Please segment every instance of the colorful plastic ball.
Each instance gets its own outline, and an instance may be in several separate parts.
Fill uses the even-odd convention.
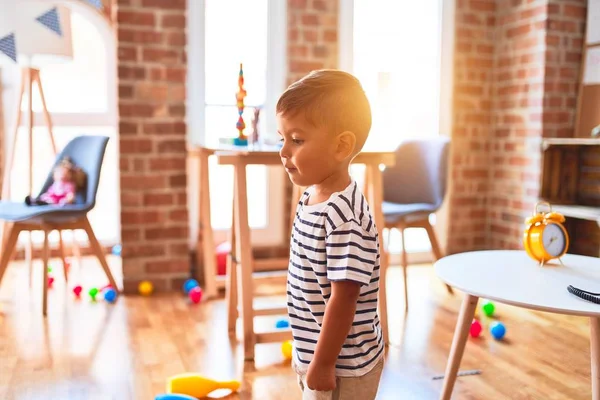
[[[290,325],[288,320],[284,319],[280,319],[276,321],[276,328],[286,328]]]
[[[146,296],[150,295],[153,291],[153,286],[151,282],[149,281],[142,281],[138,286],[138,290],[140,294]]]
[[[82,287],[79,285],[78,285],[73,288],[73,292],[76,297],[80,297],[82,291]]]
[[[283,342],[281,346],[281,350],[283,355],[286,360],[291,360],[292,356],[293,344],[291,340],[288,340]]]
[[[197,400],[197,398],[184,394],[174,393],[172,393],[167,394],[161,394],[156,396],[154,400]]]
[[[184,284],[183,289],[185,293],[185,294],[189,294],[189,293],[193,288],[198,287],[199,287],[199,283],[194,279],[187,279]]]
[[[122,248],[123,247],[119,244],[112,247],[112,254],[117,256],[121,256]]]
[[[482,309],[485,315],[489,317],[493,316],[493,315],[495,311],[495,305],[491,301],[487,301],[482,305]]]
[[[54,277],[50,276],[48,276],[48,286],[51,287],[53,286],[54,281]]]
[[[104,298],[107,302],[111,303],[115,302],[117,295],[116,291],[112,288],[107,288],[104,292]]]
[[[226,275],[227,259],[231,251],[231,246],[229,242],[223,242],[216,247],[217,274],[217,275],[222,276]]]
[[[95,301],[98,293],[99,292],[97,288],[93,287],[95,288],[91,288],[88,293],[92,300],[93,301]]]
[[[490,325],[490,331],[492,335],[496,340],[500,340],[504,337],[506,333],[506,329],[505,325],[500,322],[496,321]]]
[[[477,319],[473,319],[470,329],[470,335],[475,338],[478,337],[481,333],[483,328],[481,324]]]
[[[196,286],[189,291],[189,297],[192,302],[196,304],[197,304],[201,301],[202,297],[202,289],[198,286]]]

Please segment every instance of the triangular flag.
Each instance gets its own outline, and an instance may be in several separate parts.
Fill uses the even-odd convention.
[[[11,33],[1,38],[0,39],[0,52],[6,55],[10,58],[15,62],[17,61],[16,51],[15,38],[14,33]]]
[[[83,0],[85,1],[97,9],[101,10],[102,8],[103,10],[103,5],[102,0]]]
[[[56,33],[60,36],[62,36],[62,32],[59,19],[58,11],[59,10],[55,7],[36,18],[36,20],[48,28]]]

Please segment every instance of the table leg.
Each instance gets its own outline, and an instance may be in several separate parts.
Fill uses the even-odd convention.
[[[253,267],[253,258],[251,249],[250,232],[248,220],[248,210],[246,176],[246,165],[243,163],[237,163],[234,167],[235,190],[236,194],[234,199],[235,209],[235,221],[236,249],[235,253],[239,267],[238,291],[241,301],[241,313],[245,360],[254,360],[254,348],[256,341],[253,322],[254,313],[253,306],[253,283],[252,279]]]
[[[379,239],[380,255],[380,276],[379,299],[379,314],[384,342],[389,345],[388,318],[387,295],[386,285],[387,281],[387,276],[388,258],[383,241],[383,230],[385,224],[382,209],[383,196],[382,175],[377,164],[371,164],[366,166],[366,178],[368,183],[367,190],[367,199],[377,227]]]
[[[600,317],[590,317],[591,335],[591,370],[592,392],[592,400],[600,400]]]
[[[449,358],[446,369],[443,387],[440,399],[446,400],[450,399],[464,351],[469,334],[470,328],[478,301],[478,297],[467,294],[465,294],[457,322],[451,347]]]
[[[200,259],[200,254],[203,254],[204,278],[204,295],[209,299],[217,296],[215,245],[211,220],[210,199],[209,168],[209,154],[201,149],[200,156],[199,215],[199,235],[197,249],[197,262],[199,265]]]
[[[234,185],[232,204],[232,222],[229,234],[229,241],[231,248],[230,254],[227,258],[227,266],[226,297],[228,317],[228,331],[230,336],[235,337],[236,329],[236,323],[238,316],[238,297],[237,293],[238,277],[237,271],[238,267],[236,252],[235,228],[236,224],[235,211],[235,200],[237,192]]]

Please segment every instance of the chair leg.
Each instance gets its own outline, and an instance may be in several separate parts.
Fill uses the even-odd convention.
[[[66,254],[61,230],[58,231],[59,235],[59,248],[62,261],[65,283],[68,283],[69,267],[68,263],[66,261]]]
[[[442,253],[440,249],[439,244],[436,237],[435,231],[427,219],[424,224],[424,228],[426,229],[428,237],[430,241],[432,249],[433,254],[436,261],[442,258]],[[446,287],[449,293],[452,294],[454,293],[452,287],[446,283]]]
[[[0,254],[0,284],[4,274],[15,250],[19,235],[20,231],[19,227],[13,223],[6,223],[5,225],[2,249],[2,251]]]
[[[99,261],[108,279],[110,284],[114,289],[115,291],[119,292],[118,287],[111,272],[103,252],[102,248],[95,235],[87,217],[83,218],[83,228],[86,232],[89,239],[92,250],[95,254]]]
[[[25,248],[25,255],[26,263],[28,267],[29,279],[29,285],[30,289],[32,287],[33,267],[33,249],[32,232],[30,231],[26,233],[28,234],[28,240],[26,245]],[[44,264],[44,268],[48,269],[48,266]]]
[[[43,315],[46,316],[47,314],[47,308],[48,286],[48,266],[47,268],[49,257],[49,242],[48,238],[49,232],[48,230],[44,229],[44,240],[42,257],[43,265]]]
[[[407,269],[408,264],[407,259],[407,255],[405,243],[405,233],[404,228],[399,228],[400,233],[401,237],[401,243],[402,247],[401,260],[403,271],[404,283],[405,305],[405,311],[408,311],[408,292]]]

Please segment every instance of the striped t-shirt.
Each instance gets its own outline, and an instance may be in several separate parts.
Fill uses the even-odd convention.
[[[352,182],[345,190],[335,193],[324,203],[306,205],[312,193],[312,187],[305,191],[298,204],[292,230],[287,285],[287,305],[294,342],[293,361],[300,371],[306,371],[313,357],[322,324],[326,304],[331,294],[331,281],[353,280],[361,284],[354,321],[336,362],[336,375],[348,377],[365,375],[383,355],[382,335],[377,310],[378,300],[380,259],[377,229],[366,201],[356,183]]]

